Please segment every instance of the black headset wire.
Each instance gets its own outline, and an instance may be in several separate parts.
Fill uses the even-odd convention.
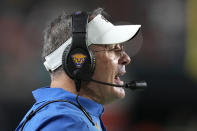
[[[26,118],[21,127],[21,131],[23,130],[25,125],[36,113],[49,104],[56,102],[67,102],[75,106],[80,109],[92,124],[94,127],[95,125],[95,124],[92,119],[88,112],[82,107],[78,99],[79,94],[77,94],[76,98],[77,104],[74,103],[70,101],[66,100],[56,100],[50,101],[44,104],[38,108],[34,111],[33,109]]]
[[[95,124],[92,119],[92,118],[89,114],[83,107],[83,105],[82,107],[78,99],[79,93],[76,98],[77,104],[78,102],[78,107],[86,116],[92,124],[94,127],[95,125]]]

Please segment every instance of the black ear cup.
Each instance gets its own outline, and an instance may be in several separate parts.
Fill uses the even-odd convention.
[[[91,63],[89,71],[91,73],[89,77],[87,77],[87,80],[90,80],[92,77],[93,76],[96,65],[96,59],[92,51],[88,49],[89,51],[88,50],[91,60],[90,58]]]
[[[78,80],[90,80],[94,72],[95,64],[95,58],[93,54],[88,48],[86,44],[86,27],[88,19],[88,16],[86,12],[79,13],[78,11],[78,13],[73,15],[72,18],[72,40],[71,47],[67,47],[64,51],[62,58],[62,65],[64,70],[71,79]]]
[[[62,58],[62,64],[63,68],[69,77],[73,79],[88,80],[91,78],[94,72],[95,64],[95,58],[93,54],[90,50],[88,52],[80,48],[75,49],[72,51],[68,51],[70,47],[67,47],[64,52]]]
[[[62,56],[62,66],[64,70],[69,77],[73,79],[72,75],[71,75],[67,69],[67,64],[66,63],[68,54],[70,50],[71,46],[71,44],[69,44],[65,49]]]

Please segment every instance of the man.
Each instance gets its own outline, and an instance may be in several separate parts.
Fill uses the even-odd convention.
[[[123,49],[122,43],[127,41],[136,35],[141,25],[133,25],[115,26],[107,20],[108,16],[106,12],[104,12],[102,8],[98,8],[91,13],[89,15],[87,27],[86,44],[91,51],[88,51],[88,53],[92,52],[95,58],[95,63],[92,75],[90,79],[82,78],[88,75],[85,73],[79,74],[83,77],[76,77],[68,73],[63,60],[72,51],[74,39],[75,28],[80,28],[80,24],[74,25],[73,23],[75,16],[64,14],[55,19],[46,30],[44,36],[43,54],[44,64],[51,76],[51,82],[50,87],[46,87],[38,89],[33,92],[36,102],[23,119],[16,130],[21,130],[34,131],[36,130],[51,131],[55,130],[60,131],[70,130],[69,131],[88,131],[106,130],[102,122],[101,117],[104,110],[103,105],[110,103],[119,98],[124,98],[125,92],[123,88],[117,87],[108,84],[101,84],[101,82],[109,83],[119,85],[125,84],[118,78],[126,73],[125,66],[131,62],[130,58]],[[78,59],[73,58],[73,60],[66,64],[74,63],[77,65],[76,70],[80,70],[80,66],[83,66],[86,56],[79,54],[77,54],[80,59],[79,63],[75,63]],[[92,80],[101,81],[99,83]],[[74,15],[78,15],[81,13],[79,12]],[[82,83],[77,84],[78,80]],[[72,57],[76,57],[73,54]]]

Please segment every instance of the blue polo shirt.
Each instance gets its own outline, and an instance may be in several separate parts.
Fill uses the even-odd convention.
[[[36,113],[25,125],[23,130],[26,131],[41,131],[39,130],[46,131],[80,131],[104,131],[106,130],[102,122],[101,117],[104,111],[104,109],[102,105],[95,102],[86,98],[82,97],[78,97],[80,103],[83,107],[90,115],[92,119],[95,124],[95,126],[92,125],[92,124],[80,109],[79,109],[75,106],[69,103],[65,102],[58,102],[52,103],[46,106]],[[67,100],[77,104],[76,99],[76,95],[69,92],[60,88],[56,88],[44,87],[33,91],[33,95],[36,101],[36,102],[32,107],[27,113],[16,129],[16,131],[19,131],[27,115],[33,110],[35,110],[44,104],[49,101],[56,100]]]

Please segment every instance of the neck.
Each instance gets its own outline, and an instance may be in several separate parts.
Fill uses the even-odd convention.
[[[106,104],[104,98],[106,98],[102,95],[104,95],[104,91],[103,93],[99,85],[99,84],[92,82],[82,82],[82,86],[80,90],[80,96],[82,96],[94,101],[103,105]]]
[[[77,94],[78,92],[76,90],[75,84],[73,80],[63,72],[61,72],[59,73],[51,76],[51,82],[50,87],[53,88],[61,88],[74,94]],[[105,93],[98,94],[95,92],[100,92],[100,88],[99,87],[97,88],[91,88],[93,87],[97,87],[98,85],[98,84],[90,82],[84,82],[83,80],[81,87],[79,94],[79,95],[87,98],[101,104],[105,104],[103,100],[99,98],[103,98],[105,97],[101,95]]]
[[[76,90],[74,81],[68,77],[65,73],[61,72],[61,73],[56,74],[58,75],[51,76],[51,82],[50,87],[53,88],[61,88],[70,92],[74,94],[77,94],[77,91]]]

